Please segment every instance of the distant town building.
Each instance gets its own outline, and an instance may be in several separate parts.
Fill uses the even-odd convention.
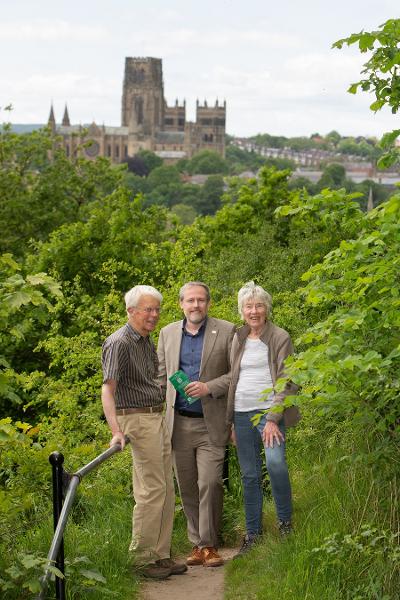
[[[196,101],[196,122],[186,121],[186,102],[179,104],[177,99],[174,106],[168,106],[164,97],[162,59],[149,57],[141,58],[126,57],[122,97],[121,127],[114,127],[93,123],[88,126],[71,125],[67,105],[65,109],[61,125],[57,124],[52,105],[48,122],[53,132],[61,137],[68,156],[81,152],[88,158],[107,157],[117,164],[133,156],[140,150],[151,150],[167,162],[174,162],[181,158],[190,158],[200,150],[212,150],[225,157],[225,138],[226,102],[219,106],[218,99],[214,106],[208,106],[205,100],[203,105]]]

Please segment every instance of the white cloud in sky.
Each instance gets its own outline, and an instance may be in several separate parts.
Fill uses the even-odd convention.
[[[234,52],[236,47],[244,47],[246,53],[257,51],[283,50],[287,51],[301,48],[303,43],[300,37],[296,35],[280,34],[263,30],[251,29],[245,30],[224,28],[216,30],[210,30],[206,32],[184,27],[166,31],[142,30],[134,32],[132,39],[135,47],[140,47],[143,55],[160,56],[164,57],[171,56],[184,52],[189,53],[194,50],[200,50],[206,55],[211,52],[224,50],[228,53]],[[225,57],[214,57],[220,59]]]
[[[32,42],[55,42],[62,43],[63,41],[72,42],[84,42],[103,41],[109,37],[107,30],[103,26],[83,25],[59,19],[54,20],[46,19],[39,19],[27,22],[14,21],[16,22],[0,22],[0,36],[3,41],[11,41],[17,43],[23,41]]]
[[[211,104],[217,99],[227,101],[227,132],[250,136],[258,131],[295,135],[308,135],[317,130],[324,133],[336,128],[342,135],[378,133],[394,128],[393,117],[383,111],[374,117],[368,107],[373,98],[365,94],[349,95],[347,90],[350,83],[358,80],[367,55],[360,55],[356,49],[331,50],[332,42],[355,31],[374,29],[398,12],[398,0],[383,0],[373,3],[362,0],[337,0],[332,4],[309,0],[305,3],[286,0],[274,4],[260,0],[204,0],[200,3],[191,3],[181,0],[153,0],[143,4],[129,0],[87,0],[49,1],[14,0],[3,4],[0,25],[0,55],[3,59],[0,71],[0,106],[13,102],[12,122],[46,122],[52,99],[59,121],[67,101],[72,122],[87,122],[91,120],[112,125],[119,125],[124,63],[125,56],[149,56],[163,58],[164,92],[169,104],[186,98],[188,118],[194,120],[196,98]]]

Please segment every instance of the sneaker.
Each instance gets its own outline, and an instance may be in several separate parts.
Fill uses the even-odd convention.
[[[291,522],[292,521],[287,521],[279,520],[278,523],[278,528],[281,535],[283,537],[292,533],[293,532],[293,528]]]
[[[216,567],[221,566],[225,563],[223,559],[218,553],[215,547],[206,547],[202,549],[203,559],[203,563],[205,567]]]
[[[203,551],[198,546],[194,546],[191,553],[187,558],[186,560],[186,564],[191,566],[202,565],[204,561],[203,556]]]
[[[156,564],[161,567],[165,567],[170,569],[171,573],[171,575],[176,575],[185,573],[187,570],[187,566],[183,563],[178,563],[173,560],[174,559],[168,558],[163,558],[165,559],[160,559],[156,561]]]
[[[138,569],[138,572],[145,577],[148,578],[159,580],[167,579],[172,573],[171,568],[165,566],[161,566],[158,562],[148,564],[143,566]]]
[[[249,552],[256,542],[258,537],[257,534],[246,534],[244,538],[243,539],[242,545],[239,551],[233,558],[234,559],[240,558],[241,557],[245,554]]]

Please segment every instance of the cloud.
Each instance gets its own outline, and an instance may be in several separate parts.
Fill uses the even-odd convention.
[[[14,22],[4,22],[0,23],[0,36],[3,41],[10,40],[14,42],[30,41],[45,42],[61,42],[65,41],[72,42],[86,42],[103,41],[109,37],[107,30],[103,26],[86,25],[82,25],[59,19],[55,20],[41,19],[37,19],[28,23]]]
[[[205,53],[211,50],[230,50],[243,45],[249,49],[270,50],[287,50],[301,47],[303,43],[299,37],[287,34],[278,34],[259,29],[227,29],[203,31],[187,28],[180,28],[168,31],[142,30],[133,33],[132,39],[136,47],[140,47],[143,54],[153,55],[159,55],[164,57],[178,54],[185,49],[201,49]]]
[[[50,105],[53,101],[57,122],[61,120],[65,103],[67,103],[72,123],[87,122],[95,119],[97,123],[103,123],[113,125],[119,125],[122,83],[119,79],[85,76],[75,72],[63,72],[62,74],[42,75],[32,75],[24,79],[7,79],[0,77],[0,88],[9,90],[6,99],[8,103],[12,103],[14,109],[8,117],[12,122],[31,122],[38,123],[47,121]]]
[[[356,79],[359,72],[361,63],[359,57],[339,57],[329,53],[303,54],[291,59],[285,60],[278,64],[266,61],[265,69],[256,64],[256,68],[230,68],[220,65],[213,66],[210,71],[199,73],[184,82],[189,89],[198,88],[204,96],[215,96],[232,98],[235,104],[253,109],[258,106],[279,104],[284,105],[293,102],[313,102],[317,97],[322,104],[332,98],[336,101],[338,97],[346,97],[346,91],[350,83]],[[183,84],[179,86],[183,91]]]

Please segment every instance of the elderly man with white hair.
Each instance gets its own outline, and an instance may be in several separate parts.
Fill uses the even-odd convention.
[[[186,565],[177,563],[170,558],[170,552],[175,503],[170,440],[164,421],[163,411],[164,403],[160,387],[157,381],[158,367],[157,354],[150,335],[158,323],[162,296],[154,287],[138,284],[126,293],[125,300],[128,322],[105,340],[102,351],[103,383],[101,395],[104,413],[112,433],[111,445],[119,443],[124,447],[125,435],[129,437],[132,454],[134,500],[132,541],[129,549],[134,552],[136,564],[145,576],[157,579],[164,579],[171,575],[184,573],[187,569]]]
[[[269,319],[272,303],[271,295],[260,286],[250,281],[241,288],[238,294],[238,305],[239,313],[246,323],[236,333],[233,341],[231,355],[231,380],[228,395],[228,422],[232,424],[232,437],[236,444],[243,485],[246,523],[246,534],[241,548],[237,556],[241,556],[250,549],[262,533],[263,528],[262,519],[263,504],[261,442],[263,443],[267,469],[269,474],[272,493],[277,512],[279,531],[284,535],[292,531],[292,511],[291,488],[285,454],[285,428],[295,424],[299,419],[298,409],[294,406],[286,407],[282,406],[286,396],[296,394],[297,386],[288,380],[283,390],[278,392],[274,389],[277,380],[285,376],[284,366],[285,360],[294,350],[289,334],[272,323]],[[268,389],[273,389],[268,396],[263,392]]]

